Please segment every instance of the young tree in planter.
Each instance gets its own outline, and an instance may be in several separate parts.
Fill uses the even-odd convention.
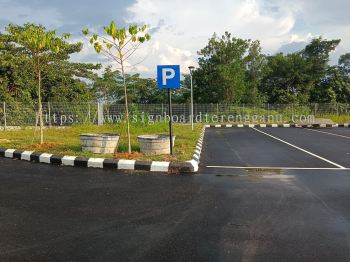
[[[59,54],[61,49],[63,49],[69,45],[65,40],[71,36],[69,34],[65,34],[61,37],[56,36],[56,31],[47,31],[43,26],[31,24],[25,24],[24,26],[12,25],[10,24],[5,30],[10,34],[6,35],[8,43],[14,43],[22,56],[31,61],[36,74],[37,82],[38,111],[40,127],[40,144],[42,144],[44,140],[43,135],[43,121],[42,98],[42,73],[45,67],[55,60],[56,56]]]
[[[100,54],[100,53],[113,60],[119,65],[122,74],[123,80],[125,103],[125,110],[127,126],[128,140],[128,153],[131,154],[130,126],[128,105],[128,101],[126,77],[125,69],[126,63],[131,57],[139,48],[141,44],[145,42],[150,40],[150,35],[148,32],[148,28],[145,24],[144,26],[131,25],[127,28],[117,28],[116,24],[112,21],[109,26],[104,27],[104,31],[106,34],[106,36],[102,36],[97,34],[93,34],[90,39],[90,43],[94,46],[95,51]],[[88,29],[84,29],[82,32],[86,36],[90,34]]]

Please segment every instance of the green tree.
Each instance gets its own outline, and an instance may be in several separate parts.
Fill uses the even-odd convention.
[[[346,54],[341,55],[339,59],[338,64],[340,68],[340,69],[345,75],[350,76],[350,53],[346,53]]]
[[[143,78],[138,74],[126,74],[125,77],[128,88],[128,97],[131,102],[139,104],[156,103],[161,103],[166,102],[166,95],[157,88],[157,84],[155,79],[149,78]],[[94,83],[93,87],[93,91],[97,100],[108,101],[119,103],[125,102],[124,88],[123,77],[120,71],[112,71],[111,67],[107,67],[104,72],[102,76],[97,79]]]
[[[25,54],[12,42],[11,38],[8,34],[4,34],[0,33],[0,82],[3,87],[0,96],[2,97],[1,101],[4,101],[10,104],[14,103],[16,101],[21,101],[27,104],[33,105],[32,97],[36,92],[36,78],[35,74],[34,69],[29,62]]]
[[[252,104],[257,103],[261,103],[265,102],[265,99],[259,91],[259,86],[263,78],[267,72],[267,60],[266,56],[262,53],[262,49],[258,40],[251,42],[249,47],[248,54],[245,58],[246,70],[246,87],[245,96],[243,102]]]
[[[268,98],[268,103],[306,103],[308,100],[308,91],[312,83],[309,79],[309,77],[306,71],[307,63],[299,53],[295,53],[286,55],[280,53],[276,55],[268,57],[268,71],[261,83],[260,89]]]
[[[330,54],[339,44],[340,40],[325,40],[321,38],[315,38],[303,50],[290,54],[285,55],[281,53],[268,57],[268,73],[263,79],[260,85],[260,90],[267,96],[270,103],[299,103],[304,104],[310,102],[328,102],[335,101],[337,96],[337,91],[331,86],[334,86],[334,76],[337,75],[335,68],[329,67],[329,60]]]
[[[124,90],[126,119],[127,124],[128,142],[128,149],[129,155],[131,152],[130,125],[129,120],[128,97],[126,75],[125,69],[126,63],[139,48],[141,44],[145,42],[150,40],[150,35],[147,26],[142,26],[132,25],[127,28],[117,28],[116,24],[112,21],[109,26],[104,27],[104,31],[106,34],[106,36],[102,36],[94,33],[90,39],[90,43],[93,45],[96,52],[100,53],[113,60],[120,66],[121,74],[122,72]],[[85,35],[89,35],[89,30],[84,28],[83,33]]]
[[[138,74],[127,74],[126,77],[126,81],[130,91],[130,98],[133,103],[142,104],[159,103],[163,103],[167,101],[165,92],[157,88],[157,83],[155,79],[147,78],[143,78]]]
[[[72,44],[71,48],[67,50],[61,50],[65,55],[61,57],[57,57],[57,60],[53,61],[43,69],[43,97],[44,101],[52,101],[73,102],[77,103],[82,102],[89,102],[93,100],[91,89],[89,83],[96,80],[97,76],[95,70],[100,69],[101,65],[97,64],[81,63],[76,63],[69,61],[70,54],[80,52],[82,48],[81,42],[76,44]]]
[[[118,99],[119,94],[115,93],[117,92],[119,88],[118,89],[117,79],[120,75],[119,71],[112,71],[111,67],[109,65],[104,71],[103,75],[95,80],[92,91],[96,100],[101,101],[107,102],[108,101],[117,101]]]
[[[42,72],[47,65],[52,62],[55,61],[60,52],[60,49],[67,48],[68,44],[65,40],[69,38],[70,34],[65,34],[61,37],[56,36],[56,31],[48,31],[42,26],[31,24],[26,24],[23,26],[14,25],[10,24],[6,29],[8,33],[6,41],[7,43],[12,42],[16,47],[16,48],[21,50],[21,54],[31,61],[34,69],[37,80],[38,111],[40,127],[40,143],[43,144],[43,122],[42,99]]]
[[[22,26],[9,25],[6,33],[0,33],[0,81],[3,87],[0,90],[0,97],[4,97],[5,101],[14,108],[23,108],[23,103],[27,107],[33,107],[38,104],[38,99],[43,102],[47,101],[70,102],[91,101],[92,97],[88,84],[86,80],[92,81],[96,76],[93,71],[100,68],[100,65],[87,64],[83,63],[76,63],[69,61],[71,54],[80,52],[82,48],[82,43],[68,43],[65,39],[70,35],[64,35],[61,37],[56,37],[55,31],[47,31],[43,26],[31,24],[26,24]],[[38,89],[39,70],[40,72],[40,93]],[[35,45],[41,45],[39,49],[35,49]],[[38,57],[40,63],[38,72]],[[44,43],[39,42],[40,38]]]
[[[250,44],[250,40],[244,40],[232,37],[230,33],[226,32],[220,39],[215,34],[209,41],[206,47],[199,51],[199,67],[193,74],[193,78],[196,84],[196,98],[202,102],[216,102],[223,101],[231,103],[241,101],[245,90],[245,74],[244,59]]]
[[[214,34],[205,47],[199,51],[199,67],[193,73],[193,80],[195,96],[195,101],[202,103],[218,103],[222,102],[231,103],[258,103],[264,100],[259,91],[259,84],[266,71],[266,57],[262,54],[262,50],[259,41],[246,40],[233,37],[230,33],[226,32],[223,36],[219,38]],[[182,92],[183,96],[183,101],[188,101],[189,80],[189,76],[185,76],[183,83],[185,88]]]
[[[306,45],[305,49],[301,51],[301,54],[308,63],[308,73],[310,77],[313,82],[317,82],[325,76],[327,72],[329,65],[330,53],[336,49],[339,44],[341,40],[338,39],[334,40],[325,40],[320,37],[312,40],[310,44]]]
[[[331,102],[350,103],[350,66],[350,54],[343,54],[340,58],[337,66],[329,66],[326,75],[315,88],[312,93],[312,101],[329,103]]]
[[[55,59],[55,55],[59,53],[61,48],[63,48],[68,45],[65,41],[65,39],[69,38],[69,34],[65,34],[61,37],[57,37],[55,31],[46,31],[44,27],[31,24],[26,24],[24,27],[15,25],[9,25],[6,29],[11,36],[14,42],[19,45],[31,60],[33,64],[37,78],[38,109],[40,128],[40,144],[44,143],[43,142],[43,122],[42,99],[41,87],[42,83],[42,71],[44,67]]]
[[[339,58],[337,70],[336,71],[337,75],[335,75],[335,77],[338,89],[336,90],[337,96],[337,101],[343,103],[350,103],[350,53],[346,53]]]

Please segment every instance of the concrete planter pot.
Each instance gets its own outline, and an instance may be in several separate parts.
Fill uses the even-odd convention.
[[[144,135],[138,136],[138,140],[140,145],[140,152],[146,155],[155,155],[170,154],[170,148],[169,135],[161,134],[157,135]],[[173,146],[175,141],[175,136],[173,136],[172,138]]]
[[[97,154],[113,154],[116,152],[119,140],[119,135],[113,134],[81,134],[80,137],[80,142],[82,147],[82,151],[85,152],[89,152]]]

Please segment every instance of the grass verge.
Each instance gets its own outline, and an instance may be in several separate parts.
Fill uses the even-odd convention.
[[[335,123],[342,124],[346,123],[350,123],[350,115],[322,115],[319,117],[316,118],[323,118],[332,120]]]
[[[127,152],[127,141],[126,128],[124,124],[109,125],[98,126],[92,125],[79,125],[61,129],[53,128],[44,130],[44,136],[45,144],[42,148],[37,144],[32,144],[33,130],[29,129],[25,129],[16,131],[4,131],[0,132],[0,147],[43,152],[58,154],[88,157],[92,157],[113,158],[113,155],[98,155],[90,153],[82,153],[80,145],[80,139],[79,135],[83,133],[113,133],[121,135],[118,150],[121,153]],[[165,161],[183,161],[190,160],[199,137],[202,125],[195,125],[195,130],[192,132],[190,125],[178,124],[174,124],[174,134],[176,137],[173,156],[166,155],[156,156],[147,156],[137,153],[135,159],[142,160]],[[168,124],[164,123],[158,123],[151,125],[131,125],[131,135],[132,151],[138,152],[140,150],[137,139],[137,135],[154,134],[168,134]],[[38,131],[35,136],[36,138],[34,143],[37,143]]]

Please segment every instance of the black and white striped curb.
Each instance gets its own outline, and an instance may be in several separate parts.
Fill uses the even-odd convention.
[[[185,162],[179,162],[151,161],[113,159],[93,158],[88,158],[72,156],[55,155],[53,154],[30,151],[24,151],[12,149],[8,149],[0,148],[0,157],[22,160],[33,162],[69,166],[114,169],[123,170],[148,171],[151,172],[161,172],[173,174],[190,173],[198,172],[198,163],[192,160]]]
[[[350,124],[346,123],[344,124],[307,124],[303,125],[295,124],[235,124],[229,125],[231,124],[221,125],[205,125],[205,128],[254,128],[258,127],[265,128],[263,127],[283,128],[330,128],[341,127],[350,128]]]
[[[191,161],[190,161],[195,170],[196,173],[198,170],[200,158],[203,145],[203,142],[206,128],[204,125],[201,131],[200,136],[197,142],[196,147],[194,151],[194,153]]]

